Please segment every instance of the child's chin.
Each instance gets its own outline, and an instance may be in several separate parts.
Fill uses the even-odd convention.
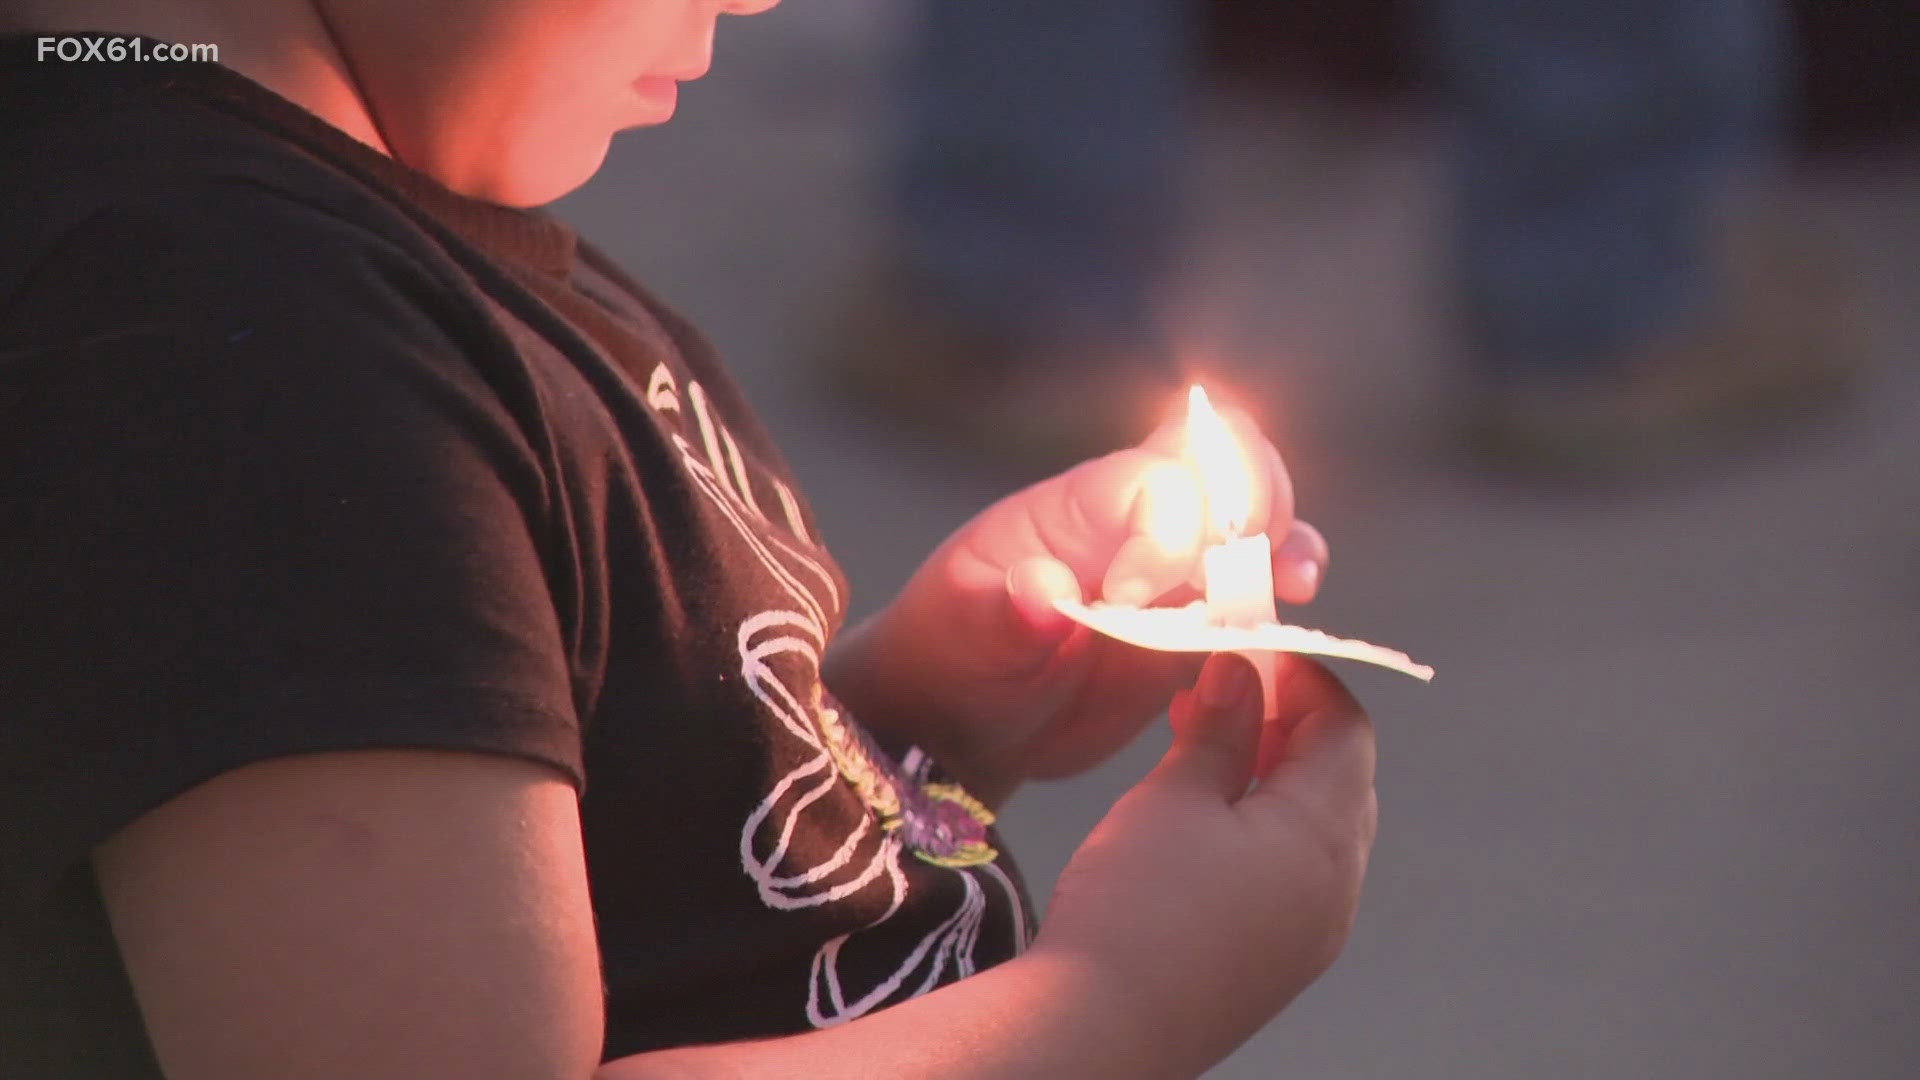
[[[568,153],[520,153],[521,162],[495,179],[487,191],[467,193],[501,205],[519,208],[537,207],[555,201],[586,183],[604,163],[611,137],[589,141],[570,148]]]

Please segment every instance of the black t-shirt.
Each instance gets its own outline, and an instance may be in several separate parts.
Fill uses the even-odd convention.
[[[87,861],[92,847],[150,808],[224,771],[282,754],[370,747],[420,747],[515,755],[551,765],[576,783],[607,996],[606,1057],[680,1044],[780,1035],[852,1019],[1010,957],[1030,933],[1022,887],[983,811],[915,749],[888,754],[822,690],[817,660],[845,614],[845,583],[778,454],[700,336],[552,218],[464,199],[218,65],[36,61],[33,37],[0,38],[0,1075],[152,1078],[158,1075]]]

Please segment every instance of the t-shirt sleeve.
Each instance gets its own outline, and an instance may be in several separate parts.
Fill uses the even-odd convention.
[[[120,827],[161,802],[229,769],[286,754],[359,748],[431,748],[516,755],[544,763],[582,784],[580,736],[563,625],[551,591],[560,550],[528,386],[476,298],[460,295],[459,279],[368,229],[279,194],[236,181],[100,212],[66,232],[0,306],[0,901],[31,902]]]

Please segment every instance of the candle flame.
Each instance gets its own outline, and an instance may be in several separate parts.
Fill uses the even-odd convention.
[[[1253,510],[1254,477],[1237,439],[1213,408],[1203,387],[1196,383],[1190,388],[1187,427],[1187,451],[1199,474],[1204,489],[1209,523],[1217,533],[1230,537],[1238,536],[1245,528]]]

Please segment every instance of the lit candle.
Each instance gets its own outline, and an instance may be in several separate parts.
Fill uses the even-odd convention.
[[[1204,598],[1180,607],[1144,608],[1060,598],[1054,602],[1058,611],[1104,635],[1142,648],[1165,652],[1235,652],[1250,659],[1261,678],[1266,717],[1276,716],[1275,680],[1276,654],[1281,651],[1337,657],[1379,665],[1428,682],[1435,674],[1431,667],[1416,663],[1404,653],[1355,639],[1340,638],[1315,629],[1279,623],[1273,589],[1270,539],[1263,533],[1240,537],[1251,516],[1256,480],[1242,447],[1212,408],[1203,389],[1196,385],[1189,391],[1186,455],[1202,487],[1204,536],[1214,542],[1203,545],[1201,570]],[[1147,523],[1159,536],[1192,538],[1196,522],[1183,516],[1183,520],[1160,520]],[[1162,544],[1168,548],[1183,547],[1189,540]]]
[[[1196,383],[1188,392],[1187,455],[1201,478],[1209,527],[1221,541],[1206,547],[1202,554],[1205,609],[1209,623],[1218,627],[1251,628],[1277,623],[1277,607],[1273,588],[1271,543],[1265,532],[1240,537],[1251,515],[1255,491],[1255,474],[1233,433],[1214,411],[1203,388]],[[1271,719],[1276,713],[1275,683],[1276,655],[1269,650],[1235,650],[1253,664],[1261,679],[1265,715]]]
[[[1250,627],[1277,620],[1277,608],[1273,594],[1270,541],[1264,533],[1227,540],[1203,551],[1203,575],[1206,607],[1210,623],[1222,626]]]

